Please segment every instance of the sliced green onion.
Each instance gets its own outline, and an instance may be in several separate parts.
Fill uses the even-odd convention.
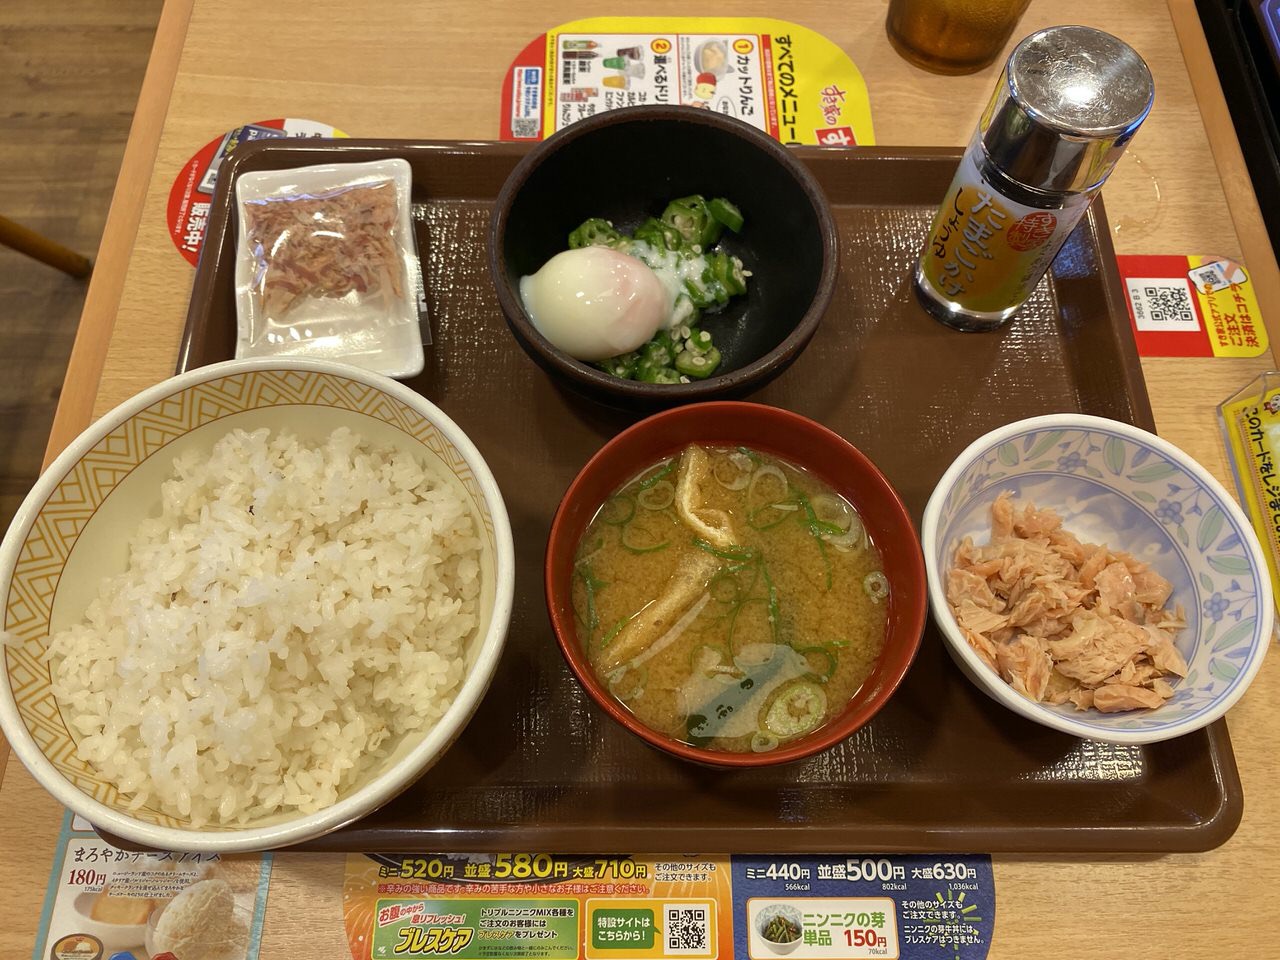
[[[647,667],[634,668],[623,666],[611,675],[608,684],[611,693],[619,700],[625,701],[637,698],[643,693],[648,676]],[[629,674],[635,674],[632,682],[629,687],[623,687],[622,682]]]
[[[860,517],[855,512],[850,520],[849,528],[837,536],[824,537],[830,545],[843,552],[864,548],[869,542],[864,525]]]
[[[600,649],[602,650],[612,642],[627,623],[629,618],[623,617],[603,636],[600,642]]]
[[[634,518],[636,511],[636,504],[634,499],[626,494],[616,494],[605,501],[600,510],[600,521],[608,525],[615,526],[624,526]]]
[[[742,589],[740,595],[750,596],[760,579],[760,563],[752,559],[752,561],[731,563],[727,569],[736,576],[746,570],[750,570],[750,580]]]
[[[694,538],[692,542],[695,547],[722,559],[740,561],[748,561],[756,559],[758,555],[754,549],[735,545],[724,549],[718,548],[702,538]]]
[[[655,552],[665,549],[670,546],[670,541],[663,541],[659,543],[636,543],[633,537],[634,525],[630,524],[623,528],[620,540],[621,545],[630,552],[637,554],[643,554]]]
[[[816,519],[830,523],[842,532],[847,528],[840,523],[847,520],[852,511],[847,506],[842,499],[832,494],[821,493],[809,499]]]
[[[751,750],[758,753],[767,752],[776,749],[779,744],[779,738],[768,731],[760,730],[753,734],[750,742]]]
[[[845,531],[836,524],[819,520],[815,518],[809,518],[808,525],[811,532],[816,536],[828,537],[842,535]]]
[[[764,464],[755,471],[749,484],[747,498],[749,503],[772,503],[784,498],[789,491],[789,485],[785,475],[780,468],[772,464]],[[761,485],[769,478],[776,478],[781,485],[781,489],[777,495],[764,496],[760,490]]]
[[[867,575],[864,579],[863,584],[864,590],[873,602],[879,602],[889,597],[889,584],[884,574],[880,570]]]
[[[861,547],[865,542],[865,529],[860,518],[852,505],[842,498],[834,495],[822,494],[812,499],[815,518],[820,522],[825,522],[830,525],[818,528],[818,534],[832,546],[839,550],[847,552],[856,546]]]
[[[773,528],[788,520],[793,512],[800,510],[800,504],[793,499],[779,501],[761,506],[748,511],[747,518],[748,525],[759,531],[765,531]],[[779,516],[770,518],[764,521],[759,520],[761,515],[771,510],[778,512]]]
[[[668,476],[677,468],[678,458],[673,458],[660,467],[656,472],[643,479],[638,482],[637,487],[640,490],[648,489]]]
[[[768,602],[767,600],[768,616],[772,634],[775,643],[779,642],[780,618],[780,608],[777,589],[763,561],[759,566],[767,588]]]
[[[716,574],[708,583],[708,591],[715,602],[726,604],[732,604],[737,602],[741,594],[741,589],[736,575],[729,570],[725,569]],[[723,585],[728,584],[731,589],[726,594]]]
[[[831,563],[827,553],[826,545],[824,541],[821,537],[815,536],[815,542],[818,548],[823,564],[825,591],[829,592],[832,588],[833,580],[833,572]]]
[[[824,574],[825,590],[830,591],[832,584],[832,569],[824,541],[824,535],[833,531],[837,534],[843,533],[842,529],[837,526],[818,519],[812,501],[802,493],[796,492],[796,496],[799,500],[804,512],[804,522],[818,549],[824,566]]]
[[[773,700],[766,711],[764,725],[767,729],[781,737],[793,737],[809,732],[821,724],[826,714],[827,702],[826,693],[820,685],[806,680],[799,680],[784,688]]]
[[[673,483],[663,480],[639,491],[636,498],[637,503],[644,509],[652,511],[663,510],[674,502],[675,490]]]
[[[797,652],[803,655],[812,667],[811,656],[817,656],[825,660],[825,669],[812,671],[819,683],[827,683],[835,672],[837,661],[836,656],[824,646],[810,646],[812,647],[797,648]]]
[[[597,591],[606,587],[607,583],[596,578],[588,564],[580,562],[575,569],[576,574],[583,584],[586,592],[587,614],[585,621],[588,631],[588,637],[594,634],[599,625],[599,618],[595,601],[595,595]]]
[[[745,489],[750,481],[750,461],[743,457],[746,462],[746,467],[742,466],[733,459],[733,454],[727,458],[716,462],[712,470],[713,479],[727,490],[734,491]],[[734,471],[732,477],[727,479],[723,474],[730,470]]]
[[[577,565],[587,564],[593,557],[603,549],[604,543],[604,537],[603,533],[597,533],[593,542],[580,550],[580,554],[576,561]]]

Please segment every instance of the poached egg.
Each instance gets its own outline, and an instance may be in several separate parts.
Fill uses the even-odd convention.
[[[539,271],[520,279],[520,296],[537,330],[556,347],[578,360],[598,361],[636,350],[650,340],[670,319],[672,298],[666,284],[640,259],[601,245],[563,251],[550,259]]]

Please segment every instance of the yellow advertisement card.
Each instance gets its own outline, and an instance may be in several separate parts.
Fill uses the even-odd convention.
[[[564,24],[535,39],[514,60],[503,81],[501,113],[501,138],[539,140],[574,122],[610,109],[649,104],[682,105],[719,112],[748,122],[785,143],[849,146],[875,143],[868,94],[861,73],[841,49],[825,37],[798,24],[766,18],[592,18]]]

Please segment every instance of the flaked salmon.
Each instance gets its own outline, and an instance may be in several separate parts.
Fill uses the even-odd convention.
[[[1167,579],[1131,555],[1100,544],[1084,543],[1064,528],[1055,511],[1015,505],[1007,491],[992,504],[992,539],[980,547],[967,537],[958,547],[947,580],[947,598],[971,648],[1016,691],[1033,700],[1110,712],[1157,707],[1174,694],[1170,679],[1185,677],[1189,666],[1175,644],[1175,634],[1186,625],[1182,608],[1166,609],[1173,588]]]

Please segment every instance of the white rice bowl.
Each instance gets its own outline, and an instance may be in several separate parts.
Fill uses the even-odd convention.
[[[464,646],[477,624],[480,540],[464,501],[443,476],[428,471],[409,453],[376,448],[343,426],[322,443],[307,443],[286,432],[231,430],[205,455],[192,449],[179,458],[162,489],[162,516],[144,520],[131,546],[128,570],[103,582],[83,621],[54,635],[46,655],[54,668],[54,693],[79,740],[77,753],[130,797],[130,810],[151,804],[200,828],[207,823],[240,824],[287,809],[310,813],[332,804],[404,734],[433,726],[444,715],[464,675]]]
[[[367,814],[411,784],[446,751],[478,707],[499,659],[511,613],[514,553],[504,504],[488,467],[462,431],[430,402],[391,380],[346,366],[316,361],[242,360],[208,366],[158,384],[102,417],[56,459],[25,501],[0,547],[0,589],[6,597],[0,720],[15,753],[57,800],[105,830],[141,845],[174,850],[256,850],[308,840]]]

